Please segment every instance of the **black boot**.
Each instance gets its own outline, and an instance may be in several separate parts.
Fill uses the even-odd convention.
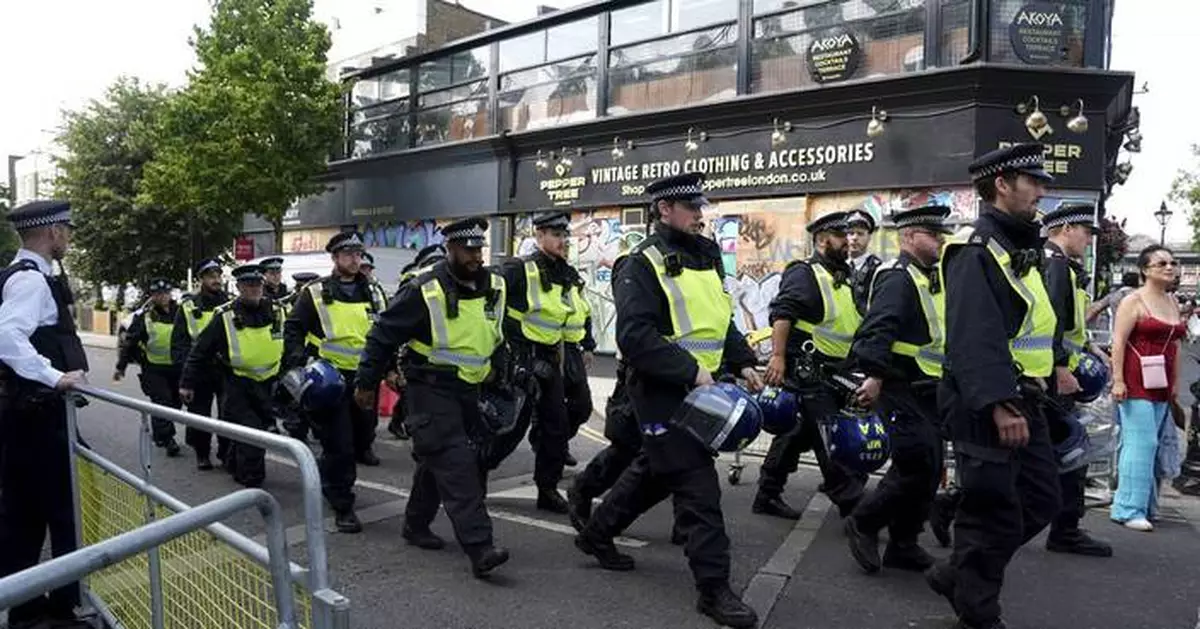
[[[181,449],[175,439],[171,438],[164,443],[163,445],[167,457],[172,458],[178,457],[181,453]]]
[[[982,625],[976,625],[970,624],[963,620],[959,619],[954,626],[954,629],[1007,629],[1007,624],[1001,619],[997,619],[989,623]]]
[[[427,528],[419,529],[405,524],[402,532],[402,536],[409,544],[425,550],[442,550],[445,546],[445,541],[440,537]]]
[[[215,468],[214,467],[208,454],[197,454],[197,459],[196,468],[201,471],[209,471]]]
[[[914,541],[901,543],[890,541],[883,555],[883,566],[894,569],[916,572],[924,572],[932,568],[935,563],[936,559]]]
[[[471,563],[473,575],[477,578],[486,578],[496,568],[508,561],[510,557],[509,550],[502,548],[489,545],[472,549],[467,551]]]
[[[931,532],[942,548],[948,548],[951,543],[951,528],[957,504],[956,493],[939,493],[935,497],[929,516],[929,523]]]
[[[952,569],[947,562],[936,562],[933,566],[924,573],[925,580],[930,589],[947,600],[956,613],[958,612],[955,601],[955,589],[956,585]]]
[[[851,554],[862,570],[868,574],[877,573],[881,568],[878,537],[876,533],[867,533],[860,530],[856,519],[852,516],[845,519],[843,527]]]
[[[394,420],[388,423],[387,429],[389,433],[399,440],[409,440],[410,437],[402,421],[394,421]]]
[[[1103,541],[1095,539],[1081,529],[1074,529],[1069,531],[1062,532],[1052,531],[1047,539],[1046,546],[1047,551],[1097,557],[1111,557],[1113,553],[1112,546]]]
[[[705,587],[701,589],[697,603],[697,611],[715,620],[719,625],[736,629],[752,629],[757,626],[758,620],[757,613],[732,592],[727,583],[723,583],[717,586]]]
[[[335,512],[335,526],[338,532],[350,534],[360,533],[364,527],[353,509],[340,510]]]
[[[564,463],[565,467],[575,468],[578,464],[578,461],[569,450],[565,454],[564,459]]]
[[[575,482],[567,491],[567,500],[568,514],[572,525],[578,532],[582,532],[590,519],[592,507],[592,501],[591,497],[585,495]]]
[[[358,463],[363,465],[372,467],[381,465],[381,461],[371,448],[368,449],[359,454],[356,458]]]
[[[584,532],[575,537],[575,546],[582,552],[597,558],[602,569],[616,571],[629,571],[635,569],[635,562],[633,557],[619,552],[611,540],[598,541],[590,537]]]
[[[537,509],[558,514],[569,514],[568,503],[558,491],[556,488],[539,488],[536,505]]]
[[[768,515],[790,520],[799,520],[801,517],[801,513],[787,504],[778,494],[766,492],[760,489],[756,495],[755,499],[752,505],[752,513]]]

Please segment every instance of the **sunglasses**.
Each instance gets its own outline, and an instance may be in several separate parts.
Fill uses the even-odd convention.
[[[1146,265],[1151,268],[1155,268],[1176,267],[1181,266],[1179,262],[1172,260],[1168,260],[1164,261],[1157,261]]]

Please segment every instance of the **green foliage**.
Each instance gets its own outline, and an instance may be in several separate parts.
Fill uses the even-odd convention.
[[[324,189],[313,178],[324,171],[329,152],[342,135],[342,96],[340,86],[325,79],[326,54],[331,42],[325,26],[311,19],[312,0],[214,0],[212,21],[207,30],[197,29],[193,43],[201,66],[192,73],[189,86],[170,102],[159,127],[162,141],[154,161],[146,168],[145,196],[163,206],[193,208],[198,218],[212,224],[232,227],[221,249],[231,246],[245,212],[256,214],[273,224],[280,240],[283,215],[296,199]]]
[[[1113,267],[1119,263],[1128,250],[1129,238],[1124,229],[1127,220],[1116,221],[1103,216],[1100,220],[1100,230],[1097,241],[1097,264],[1096,276],[1103,286],[1097,286],[1096,295],[1106,294]]]
[[[6,265],[14,256],[20,245],[19,238],[7,220],[11,192],[9,187],[4,184],[0,184],[0,265]]]
[[[135,78],[121,77],[108,88],[102,98],[93,100],[79,111],[66,112],[64,128],[58,139],[66,154],[58,162],[59,176],[56,180],[56,192],[71,202],[75,229],[69,262],[73,273],[86,282],[121,286],[129,282],[142,286],[152,277],[162,276],[180,280],[186,275],[188,238],[187,217],[181,212],[139,202],[137,197],[145,166],[154,155],[156,121],[169,97],[164,85],[143,85]]]
[[[1195,162],[1190,169],[1179,169],[1173,182],[1170,197],[1175,202],[1186,206],[1188,219],[1193,232],[1192,243],[1193,250],[1200,249],[1200,145],[1193,145],[1191,150]]]

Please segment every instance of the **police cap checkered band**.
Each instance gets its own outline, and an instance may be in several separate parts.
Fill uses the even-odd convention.
[[[252,282],[261,281],[263,278],[261,266],[256,264],[247,264],[236,267],[232,272],[237,282]]]
[[[202,275],[211,270],[221,270],[221,265],[218,259],[213,258],[205,259],[198,263],[194,271],[197,276]]]
[[[357,232],[342,232],[332,237],[329,242],[326,248],[328,252],[333,253],[345,249],[363,249],[365,245]]]
[[[152,293],[169,292],[172,288],[171,284],[167,279],[161,278],[155,278],[150,281],[148,285],[148,291]]]
[[[846,219],[847,216],[845,212],[833,212],[819,217],[808,224],[806,230],[811,234],[828,231],[845,232],[848,226]]]
[[[859,226],[865,226],[868,231],[873,232],[876,228],[876,223],[871,214],[863,210],[855,210],[848,213],[846,217],[846,223],[848,227]]]
[[[547,212],[536,215],[533,219],[532,222],[535,227],[541,229],[565,229],[569,228],[570,222],[569,215],[565,212]]]
[[[950,207],[938,205],[931,205],[895,213],[892,217],[893,222],[897,228],[919,227],[945,231],[949,229],[944,222],[951,212]]]
[[[373,268],[375,265],[375,261],[373,255],[368,252],[364,251],[363,254],[362,264],[369,266]]]
[[[986,180],[1009,172],[1023,173],[1045,181],[1052,181],[1053,177],[1044,170],[1044,145],[1036,143],[1024,143],[1015,145],[989,152],[975,160],[967,169],[975,181]]]
[[[485,220],[476,218],[458,221],[443,227],[443,235],[446,240],[470,247],[484,247],[487,224]]]
[[[1096,229],[1095,210],[1093,206],[1085,204],[1065,204],[1043,216],[1043,226],[1048,229],[1066,225],[1087,225]]]
[[[670,201],[675,200],[690,201],[697,205],[707,205],[707,200],[703,195],[703,185],[706,177],[701,173],[687,173],[655,181],[647,186],[645,192],[650,195],[653,203],[663,200]]]
[[[69,203],[65,201],[49,200],[41,200],[28,203],[14,209],[8,215],[8,219],[12,224],[14,229],[18,232],[58,224],[71,224],[71,212]]]

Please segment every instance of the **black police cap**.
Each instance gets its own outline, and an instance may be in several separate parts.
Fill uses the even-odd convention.
[[[1037,143],[1021,143],[989,152],[978,158],[969,165],[968,171],[974,181],[986,180],[1008,173],[1018,173],[1027,175],[1048,183],[1054,181],[1054,177],[1044,170],[1044,145]]]
[[[806,229],[809,233],[814,235],[823,232],[838,232],[843,233],[848,229],[846,212],[837,211],[823,215],[814,220],[807,225]]]
[[[907,228],[922,228],[948,234],[954,230],[944,222],[951,213],[951,208],[943,205],[932,204],[920,207],[893,213],[891,218],[895,226],[900,229]]]
[[[237,282],[260,282],[263,280],[262,267],[257,264],[245,264],[234,268],[231,273]]]
[[[202,276],[207,273],[213,271],[221,272],[222,268],[220,260],[216,258],[208,258],[202,260],[195,265],[194,270],[194,274],[197,276]]]
[[[1074,203],[1064,203],[1043,217],[1043,224],[1045,228],[1049,229],[1066,225],[1085,225],[1094,230],[1098,229],[1095,214],[1095,208],[1092,204]]]
[[[369,266],[373,268],[375,267],[375,260],[372,254],[364,250],[363,254],[362,265]]]
[[[552,229],[556,230],[560,229],[564,230],[569,229],[570,223],[570,218],[568,212],[558,211],[549,211],[536,214],[531,221],[534,227],[538,229]]]
[[[282,257],[270,257],[262,260],[259,263],[263,271],[281,271],[283,266],[284,260]]]
[[[706,179],[704,173],[692,172],[657,180],[646,186],[645,193],[651,196],[651,202],[656,203],[661,200],[670,201],[684,201],[699,207],[710,205],[703,192],[703,185]]]
[[[147,287],[149,293],[153,294],[155,293],[170,292],[173,287],[171,282],[165,278],[154,278],[149,281]]]
[[[300,272],[292,274],[291,278],[299,285],[305,284],[320,278],[319,274],[311,272]]]
[[[356,250],[361,251],[365,249],[365,245],[360,234],[354,230],[349,232],[342,232],[335,235],[330,239],[326,247],[326,251],[330,253],[336,253],[343,250]]]
[[[865,210],[857,209],[847,213],[846,220],[847,227],[864,227],[869,232],[874,232],[877,227],[876,221],[872,215]]]
[[[472,248],[484,247],[486,243],[485,235],[488,227],[487,221],[481,218],[468,218],[446,225],[441,231],[446,241]]]
[[[17,232],[59,224],[73,226],[71,222],[71,211],[69,202],[60,200],[40,200],[24,204],[14,209],[8,213],[8,219]]]

